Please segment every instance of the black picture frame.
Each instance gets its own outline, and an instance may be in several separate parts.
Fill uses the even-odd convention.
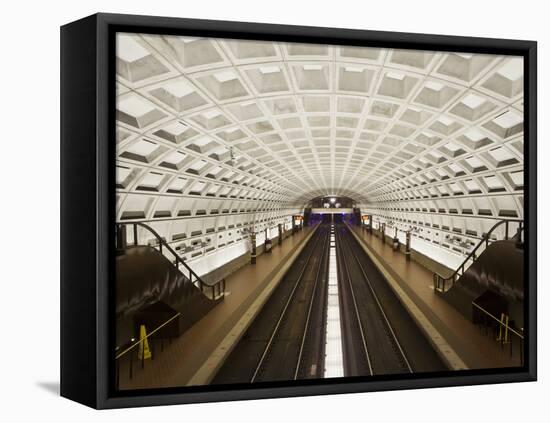
[[[61,395],[94,408],[112,408],[343,393],[530,381],[537,380],[536,268],[537,238],[537,44],[533,41],[527,41],[326,28],[111,14],[96,14],[61,27]],[[516,55],[524,57],[525,130],[525,166],[524,203],[526,220],[525,235],[526,271],[525,364],[522,368],[457,371],[451,375],[423,377],[380,377],[368,381],[330,380],[263,384],[258,386],[211,386],[135,391],[128,393],[115,392],[112,385],[113,361],[109,353],[113,344],[113,326],[108,324],[112,316],[113,288],[115,199],[114,153],[115,110],[115,67],[114,52],[116,32],[194,35],[213,37],[416,49]]]

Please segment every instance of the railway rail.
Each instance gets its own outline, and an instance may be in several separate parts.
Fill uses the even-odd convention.
[[[447,370],[446,367],[423,333],[403,306],[381,273],[353,236],[345,223],[336,226],[337,240],[336,244],[339,272],[341,311],[344,315],[342,321],[345,376],[355,376],[416,373]]]
[[[331,225],[321,224],[288,271],[243,336],[235,346],[213,380],[212,384],[243,383],[253,383],[267,381],[283,381],[324,377],[327,316],[328,278]],[[341,337],[343,356],[343,376],[370,376],[447,370],[445,366],[424,335],[398,299],[382,275],[351,233],[347,225],[336,223],[334,227],[338,283]]]
[[[324,339],[321,331],[326,292],[326,274],[329,231],[321,225],[264,306],[261,311],[227,359],[212,383],[233,383],[254,382],[322,377],[324,350]]]

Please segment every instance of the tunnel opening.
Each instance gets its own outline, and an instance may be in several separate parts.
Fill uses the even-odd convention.
[[[331,195],[327,195],[314,198],[308,202],[304,209],[304,224],[307,226],[319,223],[342,223],[346,222],[350,224],[360,225],[361,219],[361,213],[357,202],[352,198],[347,196]]]

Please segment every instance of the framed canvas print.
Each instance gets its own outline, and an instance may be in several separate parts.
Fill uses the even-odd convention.
[[[95,408],[106,408],[536,380],[536,42],[120,15],[96,14],[61,28],[61,190],[62,255],[61,296],[61,395]]]

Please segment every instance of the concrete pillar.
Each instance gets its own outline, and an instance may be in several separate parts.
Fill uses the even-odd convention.
[[[126,230],[127,226],[125,225],[117,225],[116,238],[116,248],[119,249],[125,249],[127,245],[127,235]]]
[[[251,264],[256,264],[256,252],[257,254],[256,247],[256,235],[257,234],[253,233],[250,235],[251,241]]]
[[[522,229],[522,224],[520,223],[516,233],[515,236],[515,247],[518,249],[523,249],[524,247],[524,243],[522,240],[522,233],[523,227]],[[475,261],[475,256],[474,259]]]
[[[272,249],[271,241],[268,236],[269,230],[268,228],[265,229],[264,248],[264,252],[271,253],[271,247]]]
[[[410,231],[407,231],[406,234],[406,244],[405,251],[406,259],[409,260],[410,260],[411,252],[411,246],[410,248],[411,240],[411,235]]]
[[[392,246],[395,252],[399,250],[399,240],[397,234],[398,234],[398,230],[396,226],[395,228],[394,235],[392,242],[393,240],[393,244]]]

